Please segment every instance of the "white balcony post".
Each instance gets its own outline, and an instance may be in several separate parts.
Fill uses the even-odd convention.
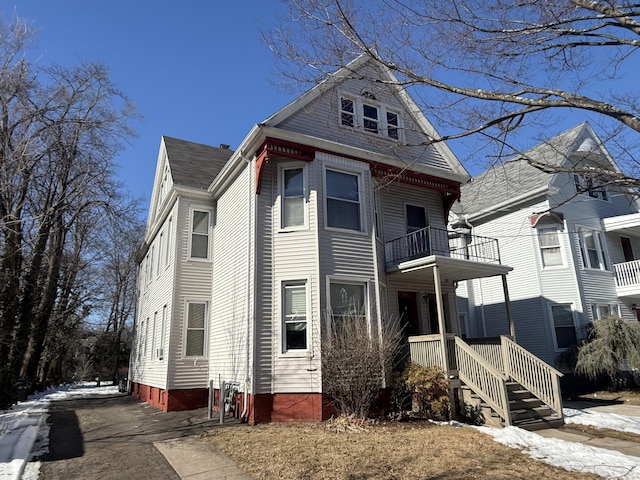
[[[443,368],[448,377],[449,368],[447,351],[446,336],[444,316],[444,311],[442,303],[441,287],[439,269],[437,265],[433,267],[433,271],[435,291],[437,311],[439,329],[443,363]]]

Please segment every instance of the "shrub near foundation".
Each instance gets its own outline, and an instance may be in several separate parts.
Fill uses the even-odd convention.
[[[412,396],[413,411],[423,418],[438,420],[448,420],[450,416],[450,405],[448,392],[449,386],[449,382],[443,370],[436,367],[425,367],[411,362],[403,374],[405,378],[405,383]]]

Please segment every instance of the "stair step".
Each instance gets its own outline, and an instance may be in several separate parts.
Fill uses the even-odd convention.
[[[531,409],[543,406],[545,404],[541,400],[533,396],[529,396],[531,397],[512,399],[510,397],[509,402],[510,410],[527,409]]]
[[[541,418],[522,420],[513,422],[514,426],[530,431],[534,431],[539,430],[550,428],[558,428],[564,425],[564,421],[562,418],[555,415],[550,415]]]
[[[532,408],[511,410],[510,414],[511,414],[512,421],[530,419],[538,419],[546,417],[552,415],[552,410],[548,406],[544,405],[543,406]]]

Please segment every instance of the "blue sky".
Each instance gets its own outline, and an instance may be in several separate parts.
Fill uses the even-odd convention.
[[[70,67],[80,61],[99,61],[110,68],[113,81],[136,103],[138,112],[145,117],[134,125],[140,136],[118,157],[121,179],[135,197],[144,197],[144,209],[148,207],[161,136],[165,135],[210,145],[228,144],[233,148],[237,147],[252,126],[287,104],[295,95],[285,93],[275,86],[276,74],[274,57],[260,40],[259,29],[272,23],[278,11],[283,12],[283,6],[275,0],[221,1],[191,0],[183,3],[142,0],[112,0],[107,2],[80,0],[21,0],[14,3],[2,3],[0,10],[5,21],[14,13],[29,20],[38,30],[37,43],[30,54],[31,61],[37,58],[44,64],[59,63]]]

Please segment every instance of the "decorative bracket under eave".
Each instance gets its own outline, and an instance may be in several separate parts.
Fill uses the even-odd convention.
[[[260,194],[261,188],[261,184],[264,171],[264,166],[270,161],[272,156],[282,157],[305,161],[309,162],[314,160],[315,156],[315,149],[311,147],[295,143],[273,138],[267,137],[265,141],[259,149],[256,158],[256,172],[255,174],[256,194]]]

